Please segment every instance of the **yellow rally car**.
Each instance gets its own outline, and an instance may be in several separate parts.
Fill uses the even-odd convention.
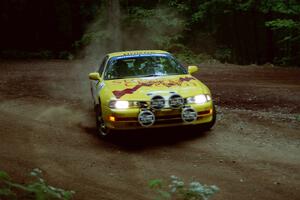
[[[97,72],[90,73],[91,86],[92,96],[94,101],[96,114],[97,130],[101,136],[106,136],[113,130],[118,130],[186,125],[200,125],[205,129],[209,129],[215,124],[216,114],[210,91],[204,84],[191,75],[199,69],[195,66],[189,66],[187,70],[168,52],[157,50],[145,50],[143,51],[128,51],[112,53],[108,54],[104,59]]]

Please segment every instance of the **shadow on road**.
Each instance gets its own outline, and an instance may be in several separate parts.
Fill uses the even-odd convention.
[[[205,138],[210,132],[205,132],[201,130],[190,127],[181,127],[163,128],[147,129],[135,130],[119,131],[115,132],[109,137],[104,139],[97,135],[97,131],[95,127],[87,127],[81,126],[81,128],[85,132],[107,144],[112,144],[122,148],[129,151],[142,150],[154,147],[165,146],[171,145],[169,146],[177,145],[184,142],[201,138]]]

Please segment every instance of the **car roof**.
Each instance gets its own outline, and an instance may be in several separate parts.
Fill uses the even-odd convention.
[[[133,51],[127,51],[115,52],[107,54],[109,58],[123,56],[137,55],[144,54],[142,55],[147,54],[170,54],[169,52],[160,50],[135,50]]]

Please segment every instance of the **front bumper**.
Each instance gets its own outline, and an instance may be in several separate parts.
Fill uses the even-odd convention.
[[[107,127],[111,129],[124,130],[131,129],[148,128],[152,128],[169,127],[176,126],[193,125],[212,122],[213,118],[213,105],[212,101],[200,105],[194,104],[190,105],[197,113],[197,119],[192,122],[183,122],[181,115],[181,109],[165,109],[154,111],[155,117],[155,121],[153,125],[148,127],[142,127],[138,121],[138,115],[140,111],[140,108],[120,109],[112,109],[108,107],[103,107],[103,116]]]

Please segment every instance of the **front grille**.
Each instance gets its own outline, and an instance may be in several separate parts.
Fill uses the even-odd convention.
[[[176,124],[181,123],[184,121],[180,118],[169,118],[171,119],[160,120],[156,120],[154,124],[154,125],[167,124]]]
[[[160,116],[156,116],[156,120],[164,120],[177,119],[181,119],[181,114],[177,114],[179,115],[168,115]]]

